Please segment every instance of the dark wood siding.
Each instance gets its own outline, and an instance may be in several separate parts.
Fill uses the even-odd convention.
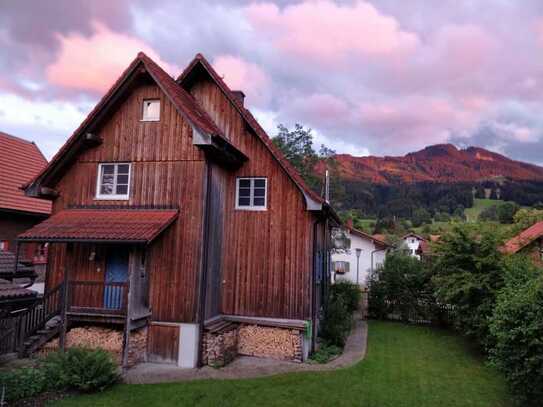
[[[275,160],[262,142],[245,127],[241,116],[212,81],[202,80],[196,82],[191,91],[204,108],[228,136],[231,142],[250,158],[236,173],[223,171],[214,176],[214,182],[222,184],[221,194],[224,198],[224,226],[222,241],[222,274],[221,311],[226,314],[287,318],[309,319],[311,315],[311,278],[313,259],[313,228],[314,216],[306,210],[303,195]],[[240,176],[263,176],[268,178],[268,210],[263,212],[235,210],[235,196],[236,178]]]
[[[200,267],[203,221],[203,184],[205,168],[205,158],[200,149],[192,145],[192,129],[156,85],[146,85],[135,88],[111,115],[103,123],[97,132],[104,141],[101,145],[83,152],[55,187],[60,195],[54,202],[53,213],[73,205],[117,205],[121,206],[164,205],[179,207],[179,217],[147,250],[146,267],[150,282],[150,302],[153,320],[191,322],[195,320],[197,297],[197,284]],[[98,163],[124,161],[132,163],[131,189],[130,199],[126,201],[108,201],[95,199]],[[56,244],[51,253],[49,288],[61,281],[64,265],[72,262],[64,260],[65,246]],[[142,100],[156,97],[161,100],[161,116],[159,122],[141,122]],[[79,253],[76,247],[74,254],[83,264],[74,265],[70,278],[93,279],[97,273],[88,270],[88,253]]]
[[[179,326],[162,325],[156,324],[151,324],[149,327],[148,340],[148,358],[149,362],[166,363],[177,363],[179,348],[179,333],[180,329]]]

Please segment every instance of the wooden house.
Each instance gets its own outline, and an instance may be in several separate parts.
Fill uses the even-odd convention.
[[[286,358],[303,358],[314,346],[319,314],[329,279],[329,230],[338,220],[330,205],[307,187],[245,107],[242,92],[230,90],[204,57],[198,54],[176,81],[143,53],[139,54],[43,171],[26,186],[26,196],[50,200],[53,204],[53,216],[19,236],[20,242],[49,242],[49,259],[45,291],[63,291],[61,343],[72,325],[97,323],[117,326],[124,331],[123,360],[126,364],[132,331],[144,330],[147,342],[145,360],[174,363],[187,368],[217,359],[217,346],[232,337],[231,349],[219,349],[219,353],[232,352]],[[249,327],[260,335],[253,340],[276,342],[282,330],[296,333],[296,352],[284,355],[273,350],[268,353],[250,340]]]

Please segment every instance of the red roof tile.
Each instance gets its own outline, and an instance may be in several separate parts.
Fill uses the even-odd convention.
[[[41,171],[29,184],[35,183],[44,178],[52,169],[56,167],[61,159],[85,131],[98,115],[103,110],[114,95],[135,70],[138,66],[143,65],[147,71],[170,99],[179,112],[183,115],[197,128],[204,133],[215,136],[218,136],[228,142],[222,131],[218,128],[209,116],[198,104],[193,97],[181,87],[161,68],[150,58],[141,51],[103,97],[52,159],[48,166]]]
[[[28,141],[0,132],[0,209],[12,210],[43,214],[49,214],[51,211],[51,202],[25,196],[23,191],[20,188],[27,183],[43,169],[47,165],[47,161],[38,148],[33,142]]]
[[[61,241],[65,242],[72,241],[123,241],[147,243],[152,241],[176,219],[178,210],[133,209],[67,209],[59,212],[20,235],[18,239],[34,241]]]
[[[536,239],[543,236],[543,220],[537,223],[526,229],[519,234],[508,241],[502,246],[501,251],[508,254],[512,254],[516,253],[523,248],[528,245]]]
[[[347,227],[350,232],[351,233],[363,238],[370,240],[376,244],[376,245],[388,247],[391,246],[387,243],[386,243],[385,239],[381,239],[376,237],[378,235],[371,235],[352,227]]]
[[[249,110],[244,107],[240,101],[229,88],[220,76],[202,54],[198,53],[193,60],[178,78],[177,82],[182,83],[183,81],[195,67],[199,62],[219,87],[229,100],[237,109],[247,123],[266,146],[288,175],[300,189],[312,199],[319,203],[324,203],[324,199],[310,188],[307,185],[296,169],[290,163],[284,156],[280,150],[275,146],[263,128],[259,124]]]

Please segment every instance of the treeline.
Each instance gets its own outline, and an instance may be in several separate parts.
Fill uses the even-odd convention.
[[[379,185],[367,183],[348,181],[341,181],[342,189],[337,192],[332,189],[331,194],[335,206],[342,210],[355,209],[361,216],[382,218],[393,217],[409,219],[416,217],[417,210],[423,208],[427,210],[433,218],[437,213],[446,213],[452,215],[462,213],[464,209],[473,206],[473,184],[442,184],[431,182],[396,185]]]

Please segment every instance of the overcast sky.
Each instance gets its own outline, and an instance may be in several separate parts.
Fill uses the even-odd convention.
[[[543,164],[543,0],[464,0],[288,1],[262,2],[226,0],[204,1],[155,0],[151,1],[107,0],[0,1],[0,130],[35,141],[48,157],[52,156],[141,49],[173,75],[177,75],[198,51],[204,54],[232,88],[246,91],[247,104],[272,137],[279,122],[290,126],[297,121],[314,129],[317,143],[324,143],[339,152],[360,155],[397,155],[442,142],[485,147],[520,160]]]

